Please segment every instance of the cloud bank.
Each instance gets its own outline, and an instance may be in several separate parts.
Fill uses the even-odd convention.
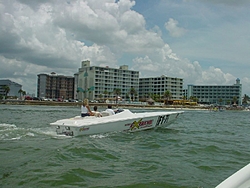
[[[191,31],[184,26],[181,26],[178,18],[170,17],[163,19],[164,24],[160,26],[149,27],[147,20],[144,15],[135,10],[136,5],[136,1],[126,0],[114,1],[116,0],[104,0],[100,1],[88,0],[70,0],[66,1],[52,0],[35,1],[21,0],[0,2],[0,61],[1,67],[0,72],[1,78],[7,78],[17,82],[23,85],[23,89],[29,92],[36,93],[37,74],[55,72],[59,74],[72,75],[77,72],[81,61],[86,59],[90,60],[92,65],[118,67],[123,64],[128,64],[130,69],[139,70],[142,77],[167,75],[165,76],[179,77],[184,79],[185,84],[233,84],[238,76],[236,76],[229,72],[225,72],[222,67],[218,67],[214,65],[203,68],[199,60],[189,58],[179,54],[172,49],[163,36],[164,30],[168,31],[169,37],[178,38],[185,38],[186,34]],[[245,83],[250,84],[248,76],[241,79]],[[183,44],[189,51],[187,40]]]

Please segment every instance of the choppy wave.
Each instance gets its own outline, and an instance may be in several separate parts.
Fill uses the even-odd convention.
[[[7,162],[1,163],[0,174],[0,187],[118,187],[167,187],[176,188],[183,187],[187,188],[196,187],[214,187],[230,175],[247,164],[250,158],[249,145],[250,141],[249,132],[249,117],[247,113],[231,112],[214,113],[199,111],[185,111],[171,127],[133,133],[116,132],[94,135],[78,137],[58,136],[49,123],[61,118],[77,115],[78,109],[65,107],[61,108],[33,106],[17,107],[10,107],[4,106],[5,110],[0,115],[0,160]]]

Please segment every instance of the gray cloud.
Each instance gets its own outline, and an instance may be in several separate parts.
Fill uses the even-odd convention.
[[[41,0],[37,1],[31,0],[18,0],[19,2],[28,6],[35,10],[39,9],[39,7],[45,3],[47,3],[51,2],[51,3],[55,0]]]
[[[132,69],[139,70],[143,76],[159,76],[163,74],[170,76],[184,78],[186,83],[195,83],[200,82],[204,83],[215,82],[219,84],[228,83],[234,83],[235,77],[232,73],[227,72],[212,63],[207,68],[203,68],[199,59],[222,59],[228,62],[227,57],[233,58],[233,54],[241,54],[244,59],[239,56],[235,56],[237,60],[241,59],[243,63],[248,56],[244,53],[247,49],[236,50],[244,43],[244,38],[233,41],[235,48],[228,41],[227,46],[216,42],[220,41],[224,42],[232,36],[227,30],[246,36],[246,33],[242,32],[243,25],[248,28],[244,19],[234,28],[235,23],[232,18],[232,24],[225,24],[223,15],[218,13],[221,17],[205,6],[198,7],[194,6],[182,7],[188,3],[176,4],[176,1],[165,1],[169,2],[175,2],[171,10],[181,7],[181,12],[185,11],[188,16],[170,15],[167,18],[174,18],[166,23],[166,27],[173,36],[175,51],[166,42],[169,38],[163,36],[165,29],[158,25],[154,25],[152,29],[147,25],[147,21],[144,16],[133,10],[136,1],[124,0],[120,1],[106,0],[99,1],[87,0],[74,0],[70,1],[50,0],[40,1],[19,0],[15,1],[1,1],[0,6],[0,53],[0,74],[2,78],[8,78],[23,84],[25,90],[34,90],[38,73],[58,72],[58,74],[73,75],[78,69],[82,60],[89,59],[93,65],[117,67],[121,64],[128,64]],[[226,17],[229,20],[231,13],[227,12]],[[195,25],[197,20],[203,25]],[[248,75],[243,81],[248,82]],[[164,6],[164,14],[168,12]],[[157,11],[151,14],[157,16]],[[162,23],[166,22],[166,16]],[[189,32],[185,33],[186,27]],[[225,37],[216,38],[220,35]],[[185,34],[185,37],[178,37]],[[177,19],[182,24],[178,24]],[[230,53],[225,52],[230,50]]]

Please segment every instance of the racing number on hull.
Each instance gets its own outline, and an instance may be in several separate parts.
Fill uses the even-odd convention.
[[[168,123],[169,117],[169,115],[162,115],[164,116],[159,116],[157,121],[156,126],[157,126]]]

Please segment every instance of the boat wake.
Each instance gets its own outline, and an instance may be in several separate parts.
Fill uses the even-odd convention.
[[[113,131],[115,132],[103,133],[91,135],[88,136],[91,138],[100,139],[110,137],[117,134],[119,132]]]
[[[0,124],[0,140],[18,140],[22,138],[24,136],[32,136],[34,135],[30,132],[26,132],[25,129],[21,128],[19,128],[15,125],[14,124],[10,124],[2,123],[4,124]]]
[[[8,124],[2,123],[4,124],[0,124],[0,131],[4,130],[5,129],[16,128],[16,125],[12,124]]]
[[[21,128],[13,124],[2,123],[1,125],[0,123],[0,141],[2,140],[6,141],[17,140],[28,138],[36,137],[40,135],[46,135],[52,137],[58,137],[58,136],[50,127],[44,128]]]

